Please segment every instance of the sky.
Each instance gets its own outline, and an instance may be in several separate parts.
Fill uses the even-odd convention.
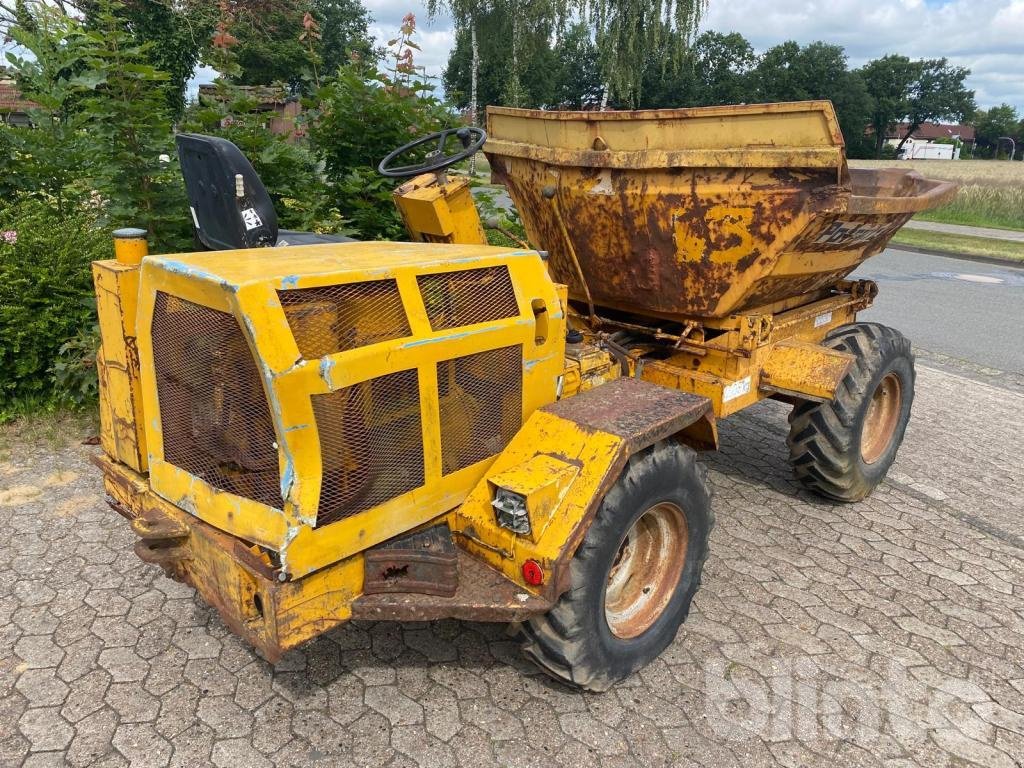
[[[819,40],[844,46],[851,68],[888,53],[898,53],[914,58],[948,58],[951,62],[971,69],[967,85],[976,92],[976,100],[983,109],[1007,102],[1024,115],[1024,0],[891,0],[871,3],[864,0],[708,0],[708,9],[699,29],[742,33],[759,52],[790,39],[805,44]],[[453,19],[443,15],[429,21],[422,0],[363,0],[373,19],[370,32],[382,43],[395,35],[405,14],[411,11],[416,15],[419,29],[417,63],[433,76],[440,76],[454,41]],[[199,83],[210,82],[216,74],[206,66],[198,70],[188,90],[194,95]]]
[[[945,58],[972,71],[967,86],[975,91],[978,104],[986,108],[1008,102],[1024,114],[1024,0],[891,0],[873,3],[862,0],[710,0],[700,31],[741,32],[759,52],[791,38],[802,44],[820,40],[845,47],[851,68],[888,53],[898,53],[914,58]],[[418,19],[422,52],[416,61],[436,76],[442,71],[454,41],[452,19],[443,16],[428,22],[424,5],[417,0],[363,0],[374,19],[371,30],[381,42],[393,37],[405,13],[412,11]]]

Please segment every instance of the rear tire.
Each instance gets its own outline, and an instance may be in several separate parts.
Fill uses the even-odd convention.
[[[826,403],[804,402],[795,406],[789,417],[789,460],[797,480],[807,488],[829,499],[845,502],[859,501],[869,495],[885,477],[895,458],[909,420],[914,393],[914,361],[909,340],[893,328],[873,323],[857,323],[836,328],[823,342],[825,346],[853,354],[855,359],[836,391],[834,399]]]
[[[518,627],[524,653],[549,675],[566,684],[590,691],[604,691],[653,660],[671,643],[689,611],[691,600],[699,587],[708,549],[708,539],[714,520],[705,471],[697,464],[695,451],[681,444],[664,442],[632,457],[618,480],[605,497],[570,565],[570,588],[547,614],[529,619]]]

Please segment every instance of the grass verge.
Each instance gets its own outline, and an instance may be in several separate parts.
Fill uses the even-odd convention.
[[[897,232],[890,242],[894,246],[902,245],[915,248],[1024,263],[1024,243],[993,239],[904,228]]]
[[[63,409],[49,412],[29,413],[13,418],[6,423],[0,423],[0,461],[7,461],[27,445],[37,445],[56,450],[98,434],[99,430],[98,414],[96,410],[75,411]]]

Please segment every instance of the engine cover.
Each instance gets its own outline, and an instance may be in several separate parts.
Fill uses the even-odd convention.
[[[532,411],[554,400],[564,358],[564,313],[558,294],[537,252],[479,246],[355,243],[150,257],[143,262],[139,306],[138,339],[151,487],[161,497],[218,528],[276,553],[288,578],[304,575],[425,523],[459,505]]]

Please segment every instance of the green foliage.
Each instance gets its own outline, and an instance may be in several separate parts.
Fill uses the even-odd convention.
[[[376,165],[391,151],[415,138],[449,126],[453,118],[448,109],[431,94],[431,87],[396,70],[390,75],[374,71],[360,62],[342,67],[318,92],[320,114],[310,123],[310,134],[315,151],[324,158],[327,181],[332,185],[337,205],[361,237],[367,239],[401,239],[405,232],[391,197],[394,182],[378,175]]]
[[[750,43],[739,33],[724,34],[708,31],[697,37],[690,53],[694,85],[690,106],[737,104],[751,101],[752,79],[751,74],[757,63],[757,57]]]
[[[555,88],[554,103],[573,109],[580,109],[600,104],[603,87],[597,61],[597,50],[592,41],[588,27],[584,24],[579,23],[570,27],[559,39],[554,49],[558,77]]]
[[[246,29],[236,28],[234,33],[240,40],[233,50],[241,71],[236,83],[243,85],[258,85],[279,82],[284,83],[294,90],[301,89],[304,79],[312,78],[312,70],[316,63],[308,48],[300,39],[304,10],[297,4],[278,7]]]
[[[186,113],[182,126],[183,130],[222,137],[236,144],[250,161],[263,182],[274,204],[280,228],[322,232],[348,233],[347,222],[342,216],[321,172],[319,157],[312,152],[307,142],[295,140],[294,136],[277,135],[268,131],[268,120],[273,113],[259,111],[257,102],[240,89],[222,79],[217,82],[214,97],[204,97]]]
[[[23,190],[51,203],[59,214],[69,206],[81,202],[89,194],[86,180],[96,168],[87,132],[88,118],[78,107],[85,87],[91,78],[81,71],[85,47],[79,25],[47,5],[34,5],[21,7],[23,24],[8,30],[12,40],[32,55],[23,57],[8,52],[6,56],[19,89],[25,98],[38,104],[38,108],[29,111],[34,130],[6,129],[3,142],[9,147],[9,154],[0,155],[6,183],[12,191]]]
[[[186,0],[172,3],[165,0],[132,0],[108,7],[106,3],[90,1],[86,6],[86,25],[102,29],[106,26],[102,16],[104,10],[110,11],[123,21],[137,44],[145,44],[144,55],[147,62],[156,70],[167,73],[168,77],[163,89],[169,111],[174,118],[180,117],[185,107],[185,90],[211,35],[217,14],[217,4],[199,0]]]
[[[12,38],[31,53],[31,57],[8,56],[23,94],[41,106],[30,113],[35,129],[6,132],[6,138],[12,149],[10,165],[12,185],[51,205],[58,216],[87,202],[97,207],[103,225],[138,226],[148,230],[157,250],[175,250],[188,240],[187,208],[175,161],[174,144],[166,98],[167,74],[154,69],[146,60],[151,44],[138,45],[121,17],[115,13],[122,5],[105,0],[94,5],[89,28],[42,3],[26,6],[26,23],[11,30]]]
[[[370,41],[368,29],[370,18],[366,10],[358,0],[297,0],[293,2],[273,4],[262,13],[236,14],[231,30],[238,43],[234,46],[235,59],[239,67],[237,85],[266,85],[282,82],[294,92],[309,92],[316,84],[321,75],[332,73],[355,56],[366,62],[376,61],[378,55]]]
[[[98,163],[91,180],[100,193],[106,219],[121,226],[138,226],[148,230],[158,251],[173,250],[187,238],[187,207],[177,166],[171,122],[166,101],[166,85],[170,77],[148,63],[147,52],[153,44],[137,44],[122,19],[115,14],[113,4],[104,2],[94,17],[95,26],[81,32],[83,72],[77,78],[85,92],[80,110],[89,123],[87,132],[92,156]]]
[[[983,147],[989,152],[993,152],[998,148],[1008,151],[1008,143],[1004,140],[1000,148],[1000,139],[1007,137],[1012,138],[1018,144],[1024,143],[1024,123],[1020,119],[1016,110],[1013,106],[1004,103],[985,111],[978,111],[975,116],[975,127],[978,146]]]
[[[492,104],[504,104],[534,108],[548,106],[555,102],[555,93],[558,64],[550,43],[552,29],[550,24],[533,26],[520,32],[518,55],[521,62],[519,76],[510,81],[509,52],[508,48],[512,33],[512,21],[506,12],[491,9],[478,15],[477,34],[480,63],[478,78],[478,110]],[[471,42],[471,30],[467,27],[457,28],[455,44],[450,54],[443,78],[446,94],[457,107],[464,109],[470,106],[472,57]]]
[[[818,41],[803,47],[792,40],[767,50],[758,63],[753,74],[756,102],[795,101],[811,99],[831,99],[851,155],[855,156],[863,152],[864,129],[871,118],[872,102],[861,75],[848,71],[844,49],[840,46]]]
[[[967,68],[951,66],[946,58],[918,61],[918,75],[910,92],[908,116],[909,127],[897,150],[901,147],[908,137],[922,124],[942,120],[961,122],[976,111],[974,92],[965,88],[965,81],[970,72]]]
[[[897,149],[901,148],[908,137],[924,123],[942,120],[962,121],[975,112],[974,93],[965,87],[965,81],[970,72],[966,68],[951,66],[946,59],[912,61],[904,56],[890,55],[869,62],[859,72],[873,101],[871,124],[874,136],[876,157],[880,157],[888,133],[900,122],[905,120],[909,123]]]
[[[635,105],[641,97],[645,71],[654,63],[663,68],[667,65],[679,66],[683,52],[687,49],[706,7],[705,0],[597,0],[578,0],[571,3],[557,3],[561,18],[577,8],[581,9],[585,18],[593,27],[601,77],[608,87],[610,97],[625,105]]]
[[[96,355],[100,345],[100,335],[98,323],[93,324],[80,330],[60,347],[57,357],[49,371],[52,378],[54,399],[59,403],[77,408],[87,406],[95,402],[98,396],[98,384]]]
[[[75,209],[56,216],[52,207],[43,201],[26,197],[18,199],[0,209],[0,373],[0,421],[24,402],[52,402],[56,394],[48,374],[58,361],[65,341],[78,336],[96,322],[91,283],[90,261],[113,256],[110,236],[99,226],[94,213],[83,209]],[[90,391],[83,365],[88,356],[68,346],[63,362],[79,371],[60,370],[60,386],[70,388],[83,397]]]
[[[379,53],[374,49],[368,30],[371,19],[366,9],[359,0],[311,0],[311,13],[319,24],[321,37],[316,46],[321,62],[321,71],[328,74],[334,73],[338,68],[348,63],[353,56],[365,62],[375,62],[379,57]]]
[[[490,245],[519,248],[529,245],[527,235],[518,210],[511,204],[499,204],[497,197],[505,197],[505,203],[509,203],[505,191],[489,186],[485,187],[481,185],[476,187],[474,193],[474,199]]]

